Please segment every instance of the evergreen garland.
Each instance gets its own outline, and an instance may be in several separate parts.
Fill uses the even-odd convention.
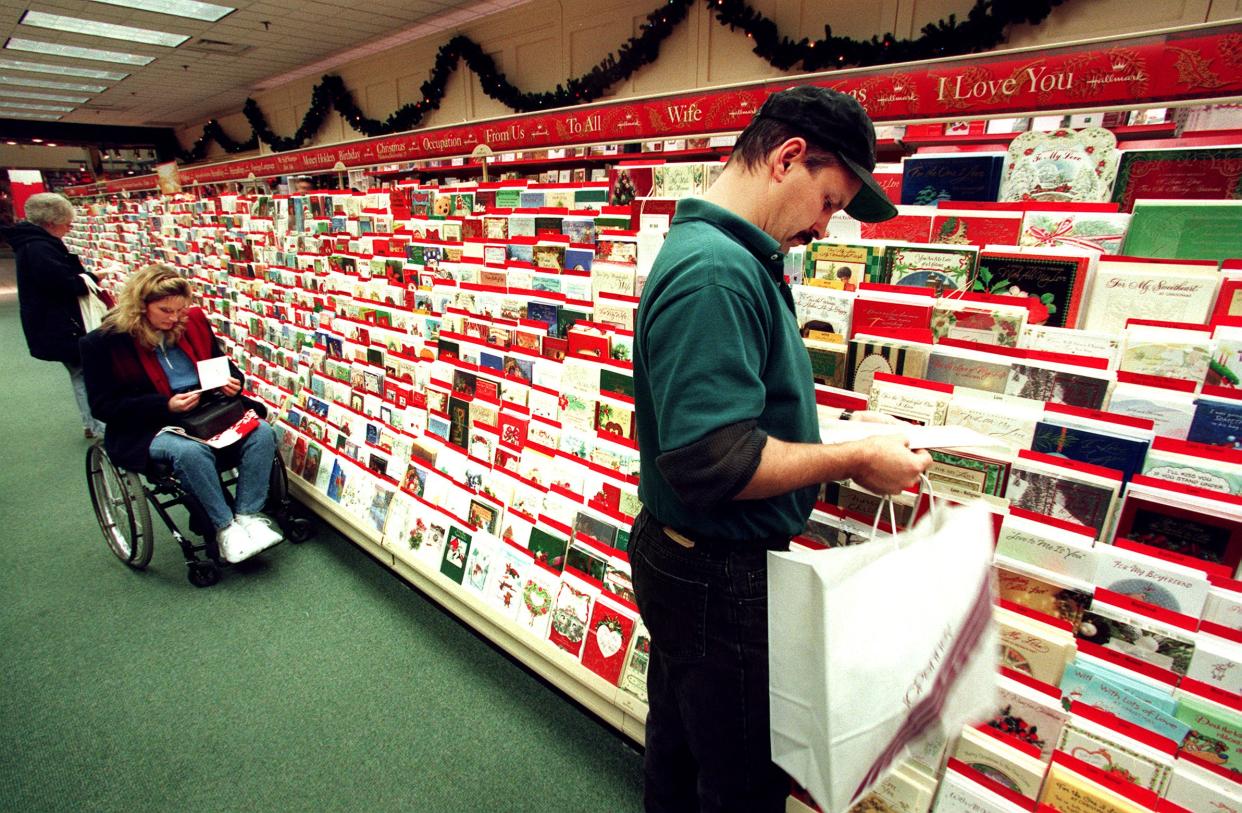
[[[192,147],[177,156],[183,163],[203,160],[212,140],[229,153],[256,150],[260,141],[279,152],[297,149],[311,140],[334,108],[355,130],[368,138],[415,129],[429,111],[440,108],[448,80],[461,60],[479,77],[483,92],[519,114],[592,102],[659,56],[660,45],[685,18],[694,0],[669,0],[647,16],[641,31],[582,76],[569,79],[551,91],[527,93],[514,86],[476,42],[459,34],[440,47],[428,80],[421,85],[422,100],[400,107],[383,120],[366,117],[339,75],[325,75],[313,89],[310,105],[297,131],[288,138],[274,133],[254,98],[247,99],[242,110],[253,132],[245,142],[229,138],[216,119],[210,120]],[[779,70],[809,72],[939,58],[987,50],[1003,42],[1006,28],[1013,23],[1041,23],[1062,0],[978,0],[961,23],[954,15],[923,27],[920,37],[899,41],[890,33],[863,41],[834,35],[827,24],[824,39],[794,41],[781,35],[774,21],[751,8],[744,0],[704,0],[720,24],[742,31],[756,43],[752,51]]]

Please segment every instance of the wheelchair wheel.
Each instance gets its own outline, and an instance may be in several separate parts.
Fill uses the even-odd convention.
[[[220,571],[213,561],[195,561],[187,563],[187,577],[190,583],[196,587],[203,588],[215,585],[220,580]]]
[[[285,534],[289,541],[295,544],[302,543],[311,537],[314,532],[312,523],[309,519],[301,517],[288,519]]]
[[[143,570],[150,561],[153,550],[153,531],[144,485],[137,474],[120,470],[109,459],[101,444],[95,444],[87,451],[86,472],[92,504],[106,542],[114,555],[131,568]]]

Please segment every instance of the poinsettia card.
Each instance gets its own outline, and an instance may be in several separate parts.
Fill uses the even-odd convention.
[[[961,296],[943,297],[938,301],[932,312],[931,327],[934,338],[938,341],[946,337],[1008,347],[1017,347],[1022,330],[1030,313],[1025,302],[1016,302],[1010,297],[968,292],[961,292]]]
[[[980,253],[973,290],[991,294],[1013,297],[1018,301],[1027,304],[1029,311],[1028,322],[1033,325],[1049,325],[1055,327],[1076,327],[1084,289],[1091,263],[1091,258],[1084,253],[1073,255],[1057,252],[1031,253],[999,247],[989,247]]]

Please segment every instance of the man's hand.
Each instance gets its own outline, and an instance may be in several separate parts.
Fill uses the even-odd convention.
[[[227,383],[220,388],[227,397],[232,397],[238,394],[241,390],[242,386],[242,382],[234,378],[230,377]]]
[[[193,409],[198,405],[200,397],[198,393],[185,393],[173,395],[168,402],[168,407],[171,412],[176,413],[184,413]]]
[[[919,475],[926,471],[933,461],[930,455],[926,450],[913,451],[909,449],[905,439],[894,435],[884,435],[851,442],[858,447],[855,458],[856,467],[849,475],[855,482],[872,492],[883,495],[894,494],[919,483]]]

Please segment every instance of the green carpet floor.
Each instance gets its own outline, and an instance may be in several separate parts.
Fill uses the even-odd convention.
[[[616,734],[488,645],[323,524],[313,542],[280,546],[206,590],[189,585],[178,548],[157,518],[155,556],[147,572],[131,572],[107,551],[89,504],[83,472],[84,441],[64,368],[28,357],[13,300],[0,304],[0,755],[0,811],[332,811],[632,811],[640,809],[641,757]]]

